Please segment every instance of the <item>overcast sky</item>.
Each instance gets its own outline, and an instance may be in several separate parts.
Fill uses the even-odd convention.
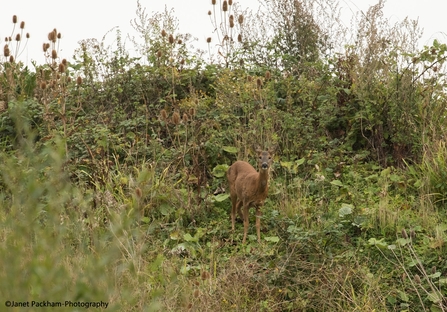
[[[61,32],[62,38],[59,55],[68,59],[72,58],[74,49],[78,47],[78,42],[83,39],[94,38],[101,40],[106,33],[117,26],[121,29],[123,36],[133,31],[129,21],[136,17],[137,0],[78,0],[74,2],[68,2],[57,0],[15,0],[3,2],[0,8],[0,42],[3,49],[5,36],[10,36],[12,29],[12,17],[15,13],[20,21],[25,21],[25,31],[30,33],[31,37],[20,59],[29,65],[31,59],[36,60],[39,65],[43,63],[42,43],[47,41],[47,34],[54,28]],[[444,15],[447,8],[446,0],[388,0],[385,4],[384,15],[394,22],[401,20],[407,16],[412,19],[418,19],[420,27],[424,28],[424,35],[421,41],[420,45],[430,45],[435,37],[446,44],[447,40],[447,26]],[[146,8],[146,12],[150,15],[154,12],[163,11],[165,6],[173,9],[180,22],[179,33],[190,33],[204,43],[213,30],[206,12],[212,8],[210,0],[140,0],[141,5]],[[366,11],[370,5],[377,4],[376,0],[340,0],[343,16],[346,16],[347,25],[352,14],[359,11]],[[259,6],[258,0],[234,0],[243,8],[247,7],[255,9]],[[126,47],[132,50],[132,43],[127,43]],[[114,32],[107,37],[114,40]]]

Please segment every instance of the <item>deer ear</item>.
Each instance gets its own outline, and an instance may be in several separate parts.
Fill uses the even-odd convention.
[[[262,151],[262,150],[259,145],[256,147],[256,152],[259,153],[263,152]]]

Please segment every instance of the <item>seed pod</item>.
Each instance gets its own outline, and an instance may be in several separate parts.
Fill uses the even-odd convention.
[[[65,66],[67,66],[67,61],[64,57],[64,60],[63,58],[61,63]]]
[[[422,283],[421,282],[421,281],[420,277],[417,273],[414,277],[415,282],[418,284]]]
[[[14,57],[11,55],[10,54],[9,61],[11,63],[15,62],[14,61]]]
[[[228,11],[228,2],[225,0],[224,1],[222,7],[222,11],[224,12]]]
[[[178,112],[174,112],[171,118],[171,122],[176,125],[178,125],[180,122],[180,116]]]
[[[212,5],[215,5],[216,4],[216,0],[212,0]]]
[[[53,49],[51,55],[51,56],[53,60],[57,58],[57,51]]]
[[[257,84],[258,89],[262,87],[262,82],[260,78],[257,78],[256,82]]]
[[[228,0],[228,4],[231,6],[233,3],[233,1],[232,0]]]
[[[16,24],[17,22],[17,15],[13,15],[12,21],[13,19],[13,24]]]
[[[271,78],[271,74],[270,71],[266,71],[265,75],[265,79],[268,80]]]
[[[135,190],[135,193],[138,198],[141,198],[142,196],[142,191],[138,186]]]
[[[167,113],[165,109],[162,109],[160,112],[160,118],[161,120],[166,121],[167,117]]]
[[[25,23],[23,20],[20,24],[20,28],[23,29],[25,28]]]
[[[239,15],[238,19],[238,23],[241,24],[243,24],[244,19],[243,15]]]
[[[8,45],[6,44],[4,47],[3,52],[5,57],[9,57],[10,55],[10,50]]]
[[[197,298],[198,298],[198,297],[200,293],[198,289],[195,289],[194,293],[194,297]]]
[[[65,65],[62,63],[60,63],[58,67],[58,69],[60,73],[64,73],[65,71]]]
[[[170,34],[169,37],[169,43],[172,44],[174,43],[174,38],[172,34]]]
[[[404,227],[401,232],[403,238],[408,239],[408,236],[406,231]]]
[[[208,37],[206,41],[208,42],[206,43],[210,43],[211,41],[211,37]]]
[[[230,15],[229,20],[229,24],[230,28],[233,28],[234,26],[234,16],[232,15]]]
[[[163,29],[161,32],[162,37],[166,37],[167,34],[165,30]]]
[[[189,115],[191,116],[195,116],[196,112],[194,108],[192,106],[189,110]]]
[[[45,81],[42,81],[40,85],[40,88],[43,90],[45,90],[47,86]]]
[[[187,114],[185,112],[182,117],[183,122],[186,123],[189,121],[189,118]]]
[[[77,78],[76,84],[77,82],[77,85],[81,85],[82,83],[82,78],[83,77],[79,76]]]
[[[30,34],[28,33],[26,33],[26,38],[29,39],[30,38]]]
[[[57,36],[58,39],[61,39],[61,33],[58,33]]]
[[[157,52],[157,56],[159,59],[162,55],[162,53],[159,49]]]
[[[209,9],[208,14],[209,16],[213,14],[212,13]]]
[[[16,36],[15,40],[18,41],[20,41],[21,37],[19,33],[16,35]]]
[[[180,39],[178,39],[177,43],[180,44],[182,44],[182,40]]]
[[[237,39],[239,43],[240,42],[241,44],[242,40],[242,36],[243,35],[239,34]]]

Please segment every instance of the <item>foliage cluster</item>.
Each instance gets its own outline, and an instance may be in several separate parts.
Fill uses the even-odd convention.
[[[432,46],[415,49],[420,30],[408,19],[391,26],[382,13],[384,2],[371,7],[357,23],[355,42],[336,42],[332,36],[348,31],[335,24],[338,2],[328,0],[318,5],[313,1],[264,1],[265,12],[242,11],[232,0],[211,0],[209,15],[216,34],[206,39],[210,48],[217,38],[217,55],[191,50],[192,36],[180,33],[178,22],[171,10],[149,16],[139,2],[133,25],[139,36],[132,39],[137,55],[130,55],[117,29],[115,47],[93,39],[84,40],[70,62],[59,55],[60,33],[54,28],[43,45],[46,62],[30,69],[18,60],[24,22],[15,43],[8,37],[0,63],[0,258],[0,290],[4,297],[16,301],[39,300],[108,301],[112,310],[285,311],[370,311],[447,310],[447,253],[445,111],[447,100],[445,74],[446,44],[434,41]],[[275,147],[270,193],[263,210],[261,245],[250,228],[247,244],[241,245],[242,225],[232,234],[224,170],[236,159],[251,160],[256,146]]]

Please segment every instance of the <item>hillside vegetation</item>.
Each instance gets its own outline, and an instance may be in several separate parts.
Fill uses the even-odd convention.
[[[2,307],[7,302],[108,302],[106,311],[447,311],[447,224],[446,69],[447,45],[437,41],[419,50],[420,31],[416,22],[407,19],[392,25],[383,14],[383,0],[355,19],[348,31],[338,18],[339,5],[335,0],[315,1],[262,0],[262,11],[242,10],[235,1],[212,0],[200,10],[210,15],[208,51],[197,51],[192,35],[182,33],[173,10],[150,14],[139,4],[132,24],[139,36],[126,41],[117,30],[113,47],[93,39],[82,41],[74,56],[59,56],[61,33],[52,29],[42,46],[47,62],[26,67],[19,59],[29,34],[16,15],[12,21],[12,38],[7,38],[0,59],[0,288]],[[240,219],[232,233],[226,169],[236,160],[245,160],[255,165],[256,147],[274,149],[269,194],[262,210],[261,243],[257,242],[253,208],[246,244],[242,244],[243,225]],[[56,310],[48,305],[38,311]]]

